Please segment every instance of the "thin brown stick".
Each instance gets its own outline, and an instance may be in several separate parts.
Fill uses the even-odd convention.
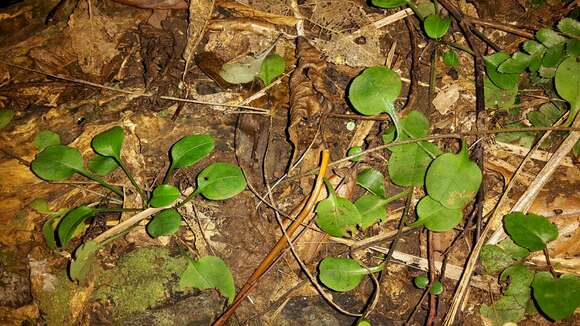
[[[465,16],[464,19],[467,22],[476,25],[493,28],[494,29],[500,30],[529,39],[534,39],[534,34],[524,31],[516,26],[507,24],[500,23],[489,21],[474,17],[469,16]]]
[[[263,273],[268,269],[284,249],[288,243],[285,236],[279,239],[275,246],[274,246],[248,279],[238,294],[233,304],[225,311],[223,315],[212,324],[216,326],[224,325],[227,320],[234,314],[237,308],[243,301],[247,297],[248,293],[258,281]],[[323,150],[320,171],[317,177],[314,188],[308,201],[301,212],[288,228],[286,231],[290,239],[307,216],[309,216],[315,205],[323,186],[323,179],[327,171],[329,159],[329,150]]]
[[[427,229],[427,241],[428,255],[427,253],[428,258],[429,270],[428,275],[430,283],[430,289],[436,280],[434,257],[435,252],[434,249],[434,245],[433,232]],[[436,295],[429,291],[429,305],[428,312],[429,310],[428,317],[426,323],[427,326],[433,326],[436,316],[436,305],[437,301],[436,299]]]

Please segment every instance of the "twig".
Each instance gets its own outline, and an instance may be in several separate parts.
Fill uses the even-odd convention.
[[[469,16],[465,16],[464,19],[465,21],[476,25],[493,28],[499,30],[507,32],[529,39],[534,39],[534,34],[526,32],[516,26],[512,25],[493,22]]]
[[[427,235],[428,261],[429,269],[428,274],[430,285],[430,289],[436,280],[434,258],[434,253],[435,255],[434,246],[433,232],[427,229]],[[426,323],[427,326],[432,326],[436,317],[436,303],[437,303],[436,299],[436,295],[430,292],[429,297],[429,305],[428,312],[429,310],[428,317]]]
[[[50,77],[75,83],[125,94],[137,97],[157,97],[161,99],[173,101],[207,105],[237,108],[241,108],[256,111],[251,113],[255,114],[268,114],[270,110],[250,106],[225,103],[219,103],[203,101],[192,99],[187,99],[168,96],[157,96],[154,94],[140,90],[135,91],[112,87],[88,81],[65,76],[48,73],[38,70],[10,63],[0,59],[0,63],[23,70],[44,75]],[[250,113],[250,112],[231,111],[229,113]],[[227,111],[223,111],[221,112],[228,113]]]
[[[552,275],[556,278],[557,278],[557,275],[551,262],[548,249],[546,246],[543,250],[544,255],[546,259],[546,262]]]

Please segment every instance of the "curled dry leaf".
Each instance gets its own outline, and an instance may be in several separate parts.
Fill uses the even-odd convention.
[[[189,15],[187,31],[187,42],[183,54],[183,58],[186,62],[184,73],[186,72],[199,42],[213,11],[214,4],[214,0],[189,0]]]
[[[319,127],[322,113],[329,112],[332,105],[330,101],[331,96],[324,82],[324,71],[326,67],[326,63],[322,58],[322,54],[315,48],[303,37],[298,37],[297,42],[296,55],[298,59],[298,64],[290,79],[290,120],[288,130],[294,149],[291,162],[294,163],[306,150],[313,142]],[[312,150],[314,156],[318,157],[317,150]],[[308,169],[313,167],[302,166],[302,169]],[[313,149],[317,147],[314,143]]]

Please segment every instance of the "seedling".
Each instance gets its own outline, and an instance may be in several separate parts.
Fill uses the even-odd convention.
[[[176,169],[190,166],[197,163],[211,152],[214,147],[213,137],[206,135],[192,135],[184,137],[172,146],[170,151],[171,163],[164,179],[164,183],[156,187],[149,198],[138,184],[121,158],[124,133],[122,127],[114,127],[95,136],[92,141],[92,146],[97,155],[89,161],[90,168],[93,172],[106,175],[119,166],[143,199],[144,207],[140,209],[102,208],[94,208],[88,205],[82,205],[69,211],[62,217],[65,211],[51,212],[46,201],[35,201],[32,206],[38,211],[53,217],[44,224],[43,232],[50,248],[66,247],[73,238],[83,233],[86,227],[85,221],[99,213],[116,212],[157,208],[166,208],[153,216],[147,227],[147,232],[153,237],[171,235],[179,229],[182,217],[177,209],[200,194],[210,200],[222,200],[230,198],[243,191],[246,186],[245,177],[239,167],[230,163],[220,162],[213,163],[201,171],[197,179],[197,189],[189,196],[176,205],[181,194],[178,188],[167,183]],[[83,158],[77,149],[56,143],[55,138],[49,134],[48,141],[37,141],[40,147],[47,145],[31,164],[31,168],[36,175],[47,181],[65,180],[77,173],[96,181],[107,189],[122,197],[124,192],[88,172],[84,167]],[[196,287],[201,289],[216,288],[231,302],[235,294],[235,289],[230,271],[219,257],[206,256],[197,261],[192,260],[181,277],[180,286],[185,287]],[[73,281],[83,282],[92,269],[91,265],[95,261],[97,252],[105,242],[114,240],[110,238],[103,241],[88,240],[75,251],[74,258],[70,265],[69,274]]]

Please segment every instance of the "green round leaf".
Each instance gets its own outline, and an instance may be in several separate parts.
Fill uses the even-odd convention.
[[[7,126],[12,120],[15,114],[14,111],[7,109],[4,108],[0,109],[0,130]]]
[[[263,62],[261,66],[260,72],[258,76],[263,81],[266,86],[268,85],[284,72],[285,66],[285,62],[283,58],[279,55],[274,53],[267,56]]]
[[[573,275],[563,275],[558,279],[554,279],[550,273],[546,272],[537,272],[532,284],[533,292],[533,296],[542,311],[549,317],[554,320],[560,320],[565,319],[571,316],[580,304],[580,278]]]
[[[394,111],[393,103],[400,94],[402,85],[401,81],[397,73],[385,67],[377,67],[366,68],[361,75],[357,76],[353,81],[349,89],[349,99],[356,110],[365,115],[375,115],[382,112],[386,112],[393,117]]]
[[[555,240],[558,235],[558,230],[556,226],[548,221],[545,217],[531,213],[527,214],[524,214],[520,212],[512,212],[504,217],[504,226],[511,239],[518,245],[533,251],[543,250],[548,242]]]
[[[333,290],[341,292],[349,291],[357,287],[368,271],[364,268],[356,261],[348,258],[326,257],[319,263],[319,278],[324,285]]]
[[[473,199],[479,188],[482,180],[482,173],[477,164],[469,159],[466,145],[464,143],[461,151],[457,154],[447,153],[440,156],[431,164],[427,171],[425,181],[427,192],[429,196],[440,203],[444,206],[451,209],[462,209],[469,201]]]
[[[89,160],[87,165],[89,170],[94,173],[101,176],[105,176],[117,169],[119,166],[117,162],[114,158],[97,154],[90,159]]]
[[[496,107],[504,109],[508,109],[514,106],[516,99],[518,91],[518,85],[510,89],[502,89],[498,87],[487,77],[485,77],[484,82],[484,89],[485,103],[486,107],[492,108]]]
[[[356,208],[359,212],[361,216],[361,221],[360,226],[363,230],[369,227],[379,221],[384,220],[387,216],[387,210],[384,206],[390,201],[372,194],[367,194],[357,199],[354,204]]]
[[[580,21],[577,20],[572,18],[565,18],[561,20],[560,21],[557,26],[560,31],[567,34],[572,35],[579,37],[580,37]]]
[[[367,320],[360,320],[357,324],[356,326],[372,326],[372,324]]]
[[[179,284],[179,289],[195,288],[202,289],[200,290],[207,289],[216,288],[224,297],[228,298],[228,304],[232,304],[235,297],[235,284],[230,270],[223,260],[218,257],[212,256],[205,256],[196,261],[190,259],[185,271],[181,274],[181,278]]]
[[[356,225],[361,223],[362,218],[358,210],[355,205],[346,199],[337,196],[329,182],[325,181],[329,196],[320,202],[319,202],[315,210],[317,214],[316,223],[320,228],[331,236],[340,237],[346,236],[350,230],[350,233],[354,231]]]
[[[429,284],[429,280],[427,276],[423,275],[421,275],[414,278],[414,282],[415,286],[421,289],[425,289],[428,285]]]
[[[184,137],[173,145],[170,152],[172,161],[170,170],[190,166],[196,163],[209,154],[213,149],[215,145],[212,137],[208,135],[192,135]]]
[[[39,177],[48,181],[58,181],[68,179],[76,172],[84,171],[83,159],[78,149],[69,147],[62,145],[54,145],[49,147],[48,147],[38,154],[31,164],[32,171]]]
[[[514,53],[511,57],[499,65],[497,70],[501,73],[520,73],[524,71],[529,65],[531,61],[532,56],[519,51]]]
[[[123,144],[124,138],[124,131],[122,127],[117,126],[112,128],[98,134],[93,138],[91,144],[95,152],[103,156],[113,157],[120,160],[121,149]]]
[[[455,51],[451,49],[447,50],[442,56],[443,62],[447,65],[453,67],[454,67],[460,64],[459,58]]]
[[[43,130],[36,135],[34,142],[35,147],[40,151],[41,151],[50,146],[60,144],[60,136],[57,134],[49,130]]]
[[[424,25],[425,31],[428,36],[433,39],[438,39],[442,37],[448,30],[451,24],[451,19],[449,18],[444,19],[436,15],[429,15],[424,21]]]
[[[405,5],[410,1],[408,0],[371,0],[372,4],[378,7],[387,9],[390,8],[394,8],[399,7]]]
[[[380,197],[385,197],[384,177],[381,172],[373,168],[368,168],[358,173],[357,178],[357,184],[364,188],[373,194]]]
[[[558,67],[556,72],[555,81],[556,90],[561,97],[570,103],[571,109],[569,114],[568,123],[574,120],[574,118],[580,108],[580,56],[575,57],[569,57],[562,62]]]
[[[246,187],[246,180],[241,169],[236,165],[229,163],[213,163],[204,169],[197,177],[198,183],[198,191],[206,198],[212,200],[224,200],[232,197],[243,191]]]
[[[434,281],[432,286],[430,290],[430,293],[434,295],[439,295],[443,293],[444,288],[441,282],[439,281]]]
[[[72,210],[67,213],[60,222],[57,227],[57,233],[60,245],[62,247],[66,246],[72,237],[74,236],[75,232],[82,222],[91,217],[95,214],[95,209],[85,206],[80,206]]]
[[[181,216],[176,209],[166,209],[155,215],[147,225],[146,229],[149,235],[154,238],[166,235],[170,235],[176,232],[179,228],[181,224]]]
[[[355,146],[350,148],[349,149],[347,152],[347,156],[350,156],[358,154],[362,152],[362,148],[359,146]],[[353,158],[352,157],[351,161],[356,162],[360,161],[362,158],[362,156],[357,156]]]
[[[422,142],[418,143],[412,143],[393,147],[394,150],[388,161],[388,169],[390,180],[395,184],[401,186],[421,186],[424,182],[427,169],[433,160],[429,154],[424,150],[426,149],[431,153],[438,155],[440,154],[439,148],[434,144],[427,142]]]
[[[178,188],[172,185],[167,184],[163,184],[156,187],[152,193],[152,197],[149,204],[153,207],[162,207],[167,206],[173,203],[179,197],[180,193]]]
[[[520,77],[519,74],[502,73],[498,71],[498,67],[504,62],[510,58],[510,56],[503,52],[499,52],[484,57],[484,61],[487,75],[492,82],[498,87],[505,90],[514,88],[517,86]]]
[[[423,225],[428,229],[435,232],[445,232],[451,230],[460,223],[463,217],[461,209],[450,209],[443,206],[432,198],[428,196],[422,198],[417,205],[417,210],[418,220],[408,226],[410,227],[415,227]]]

